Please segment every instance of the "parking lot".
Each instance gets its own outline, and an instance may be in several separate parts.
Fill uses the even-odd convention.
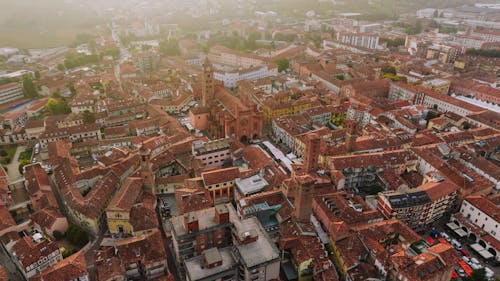
[[[465,277],[467,272],[469,272],[475,269],[484,268],[489,276],[494,277],[500,276],[500,266],[496,264],[494,260],[486,260],[473,250],[470,246],[473,242],[466,238],[460,238],[450,229],[445,226],[440,227],[436,227],[434,231],[428,232],[423,235],[424,239],[430,244],[434,243],[445,242],[450,243],[456,250],[458,255],[461,259],[456,266],[456,272],[459,277]],[[454,280],[462,280],[462,278],[458,278]]]

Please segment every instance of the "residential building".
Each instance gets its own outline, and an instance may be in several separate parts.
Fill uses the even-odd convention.
[[[238,67],[248,68],[264,64],[265,60],[257,55],[244,53],[232,50],[223,46],[214,46],[210,48],[207,58],[214,63]]]
[[[357,47],[360,47],[368,49],[378,49],[380,48],[379,43],[379,36],[368,33],[355,33],[337,32],[336,36],[336,40],[342,43],[350,45]]]
[[[474,242],[470,247],[486,259],[495,259],[496,261],[500,261],[500,233],[499,229],[500,219],[500,207],[486,197],[481,195],[473,195],[467,197],[464,199],[460,208],[460,212],[453,215],[450,221],[455,224],[452,228],[465,231],[464,236],[466,236]]]
[[[32,281],[49,281],[58,280],[85,281],[89,281],[90,279],[87,269],[87,266],[84,253],[80,251],[68,257],[49,268],[38,275],[35,276],[30,279]]]
[[[394,218],[402,221],[415,230],[422,230],[436,222],[449,212],[454,206],[457,195],[457,191],[458,187],[453,183],[448,181],[442,181],[438,182],[429,182],[416,188],[405,191],[390,191],[379,193],[377,208],[383,214],[386,219],[390,219]]]
[[[206,142],[204,141],[194,141],[192,144],[192,153],[195,159],[201,162],[202,167],[207,168],[212,168],[221,167],[227,160],[231,158],[231,154],[230,150],[231,144],[231,139],[225,138]]]
[[[147,51],[149,52],[143,52],[135,54],[134,53],[133,60],[134,66],[136,69],[144,74],[150,73],[158,69],[160,61],[160,54],[156,52],[152,51]]]
[[[449,91],[450,87],[451,84],[449,80],[441,79],[431,79],[433,80],[428,80],[423,82],[423,86],[435,91],[435,92],[447,95]]]
[[[1,85],[0,88],[0,104],[5,104],[20,99],[24,97],[24,94],[21,85],[18,83],[8,83],[10,84]]]
[[[111,241],[97,249],[94,254],[94,260],[96,271],[96,280],[100,281],[119,280],[154,280],[157,278],[163,278],[168,274],[167,255],[160,230],[156,229],[135,237],[125,238]]]
[[[217,205],[214,207],[191,212],[187,212],[180,216],[172,217],[169,221],[171,228],[174,254],[176,262],[179,268],[186,270],[184,267],[185,261],[191,258],[200,256],[204,251],[214,247],[221,249],[232,245],[231,232],[231,224],[229,220],[229,211],[226,205]],[[226,263],[232,263],[228,259]]]
[[[233,206],[228,204],[230,220],[234,227],[232,231],[233,247],[233,255],[238,266],[238,280],[251,281],[266,281],[278,279],[280,274],[280,257],[278,249],[268,235],[259,221],[256,217],[252,217],[240,219]]]
[[[265,66],[257,66],[245,69],[240,69],[231,71],[215,70],[214,73],[214,78],[217,80],[222,81],[225,87],[230,88],[236,88],[239,81],[244,80],[250,80],[255,82],[260,79],[269,77],[277,75],[277,66],[263,65]]]
[[[46,240],[41,233],[37,232],[32,233],[32,234],[22,237],[13,245],[11,254],[15,263],[26,279],[28,279],[45,270],[63,260],[62,254],[55,242]]]

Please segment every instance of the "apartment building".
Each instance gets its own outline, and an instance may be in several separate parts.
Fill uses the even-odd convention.
[[[442,217],[454,206],[457,195],[457,186],[451,182],[447,181],[429,182],[416,188],[406,191],[391,191],[380,193],[378,199],[377,208],[383,214],[386,219],[396,218],[404,222],[414,230],[421,230],[431,225]]]
[[[350,45],[357,47],[360,47],[370,49],[378,49],[379,47],[379,38],[378,36],[367,33],[355,33],[337,32],[336,39],[342,43]]]
[[[201,162],[202,166],[206,168],[210,168],[221,167],[224,162],[231,157],[230,146],[231,148],[231,139],[225,138],[206,142],[202,141],[194,141],[192,144],[192,153],[195,159]]]
[[[4,104],[20,99],[24,97],[24,94],[21,85],[18,83],[8,83],[10,84],[1,85],[0,88],[0,104]]]

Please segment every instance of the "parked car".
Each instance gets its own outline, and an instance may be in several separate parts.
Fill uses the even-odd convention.
[[[494,277],[494,273],[493,270],[492,270],[488,267],[484,267],[486,274],[486,275],[488,278],[492,278]]]
[[[483,267],[479,264],[475,263],[471,263],[471,265],[470,265],[473,270],[477,270],[482,268]]]
[[[462,256],[462,260],[463,260],[468,264],[472,263],[471,262],[469,258],[465,256]]]
[[[474,257],[473,257],[469,260],[473,263],[476,264],[480,264],[479,260]]]
[[[440,236],[446,240],[448,242],[452,241],[451,240],[450,236],[446,233],[445,232],[441,232],[440,235]]]
[[[470,254],[466,249],[462,249],[461,251],[460,249],[460,252],[462,255],[467,257],[470,258]]]
[[[461,268],[457,268],[459,269],[456,269],[457,274],[461,277],[465,277],[466,276],[465,271]]]
[[[452,239],[450,243],[458,250],[460,250],[458,251],[462,250],[462,246],[460,242],[459,243],[456,239]]]

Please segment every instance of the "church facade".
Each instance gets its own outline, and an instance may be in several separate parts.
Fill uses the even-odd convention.
[[[213,138],[223,138],[228,137],[240,140],[245,143],[252,139],[260,138],[262,133],[263,123],[263,113],[258,111],[257,107],[251,100],[247,92],[239,91],[237,96],[230,92],[220,83],[214,79],[213,67],[207,59],[203,65],[201,106],[194,108],[190,111],[190,120],[191,124],[194,128],[205,132]]]

